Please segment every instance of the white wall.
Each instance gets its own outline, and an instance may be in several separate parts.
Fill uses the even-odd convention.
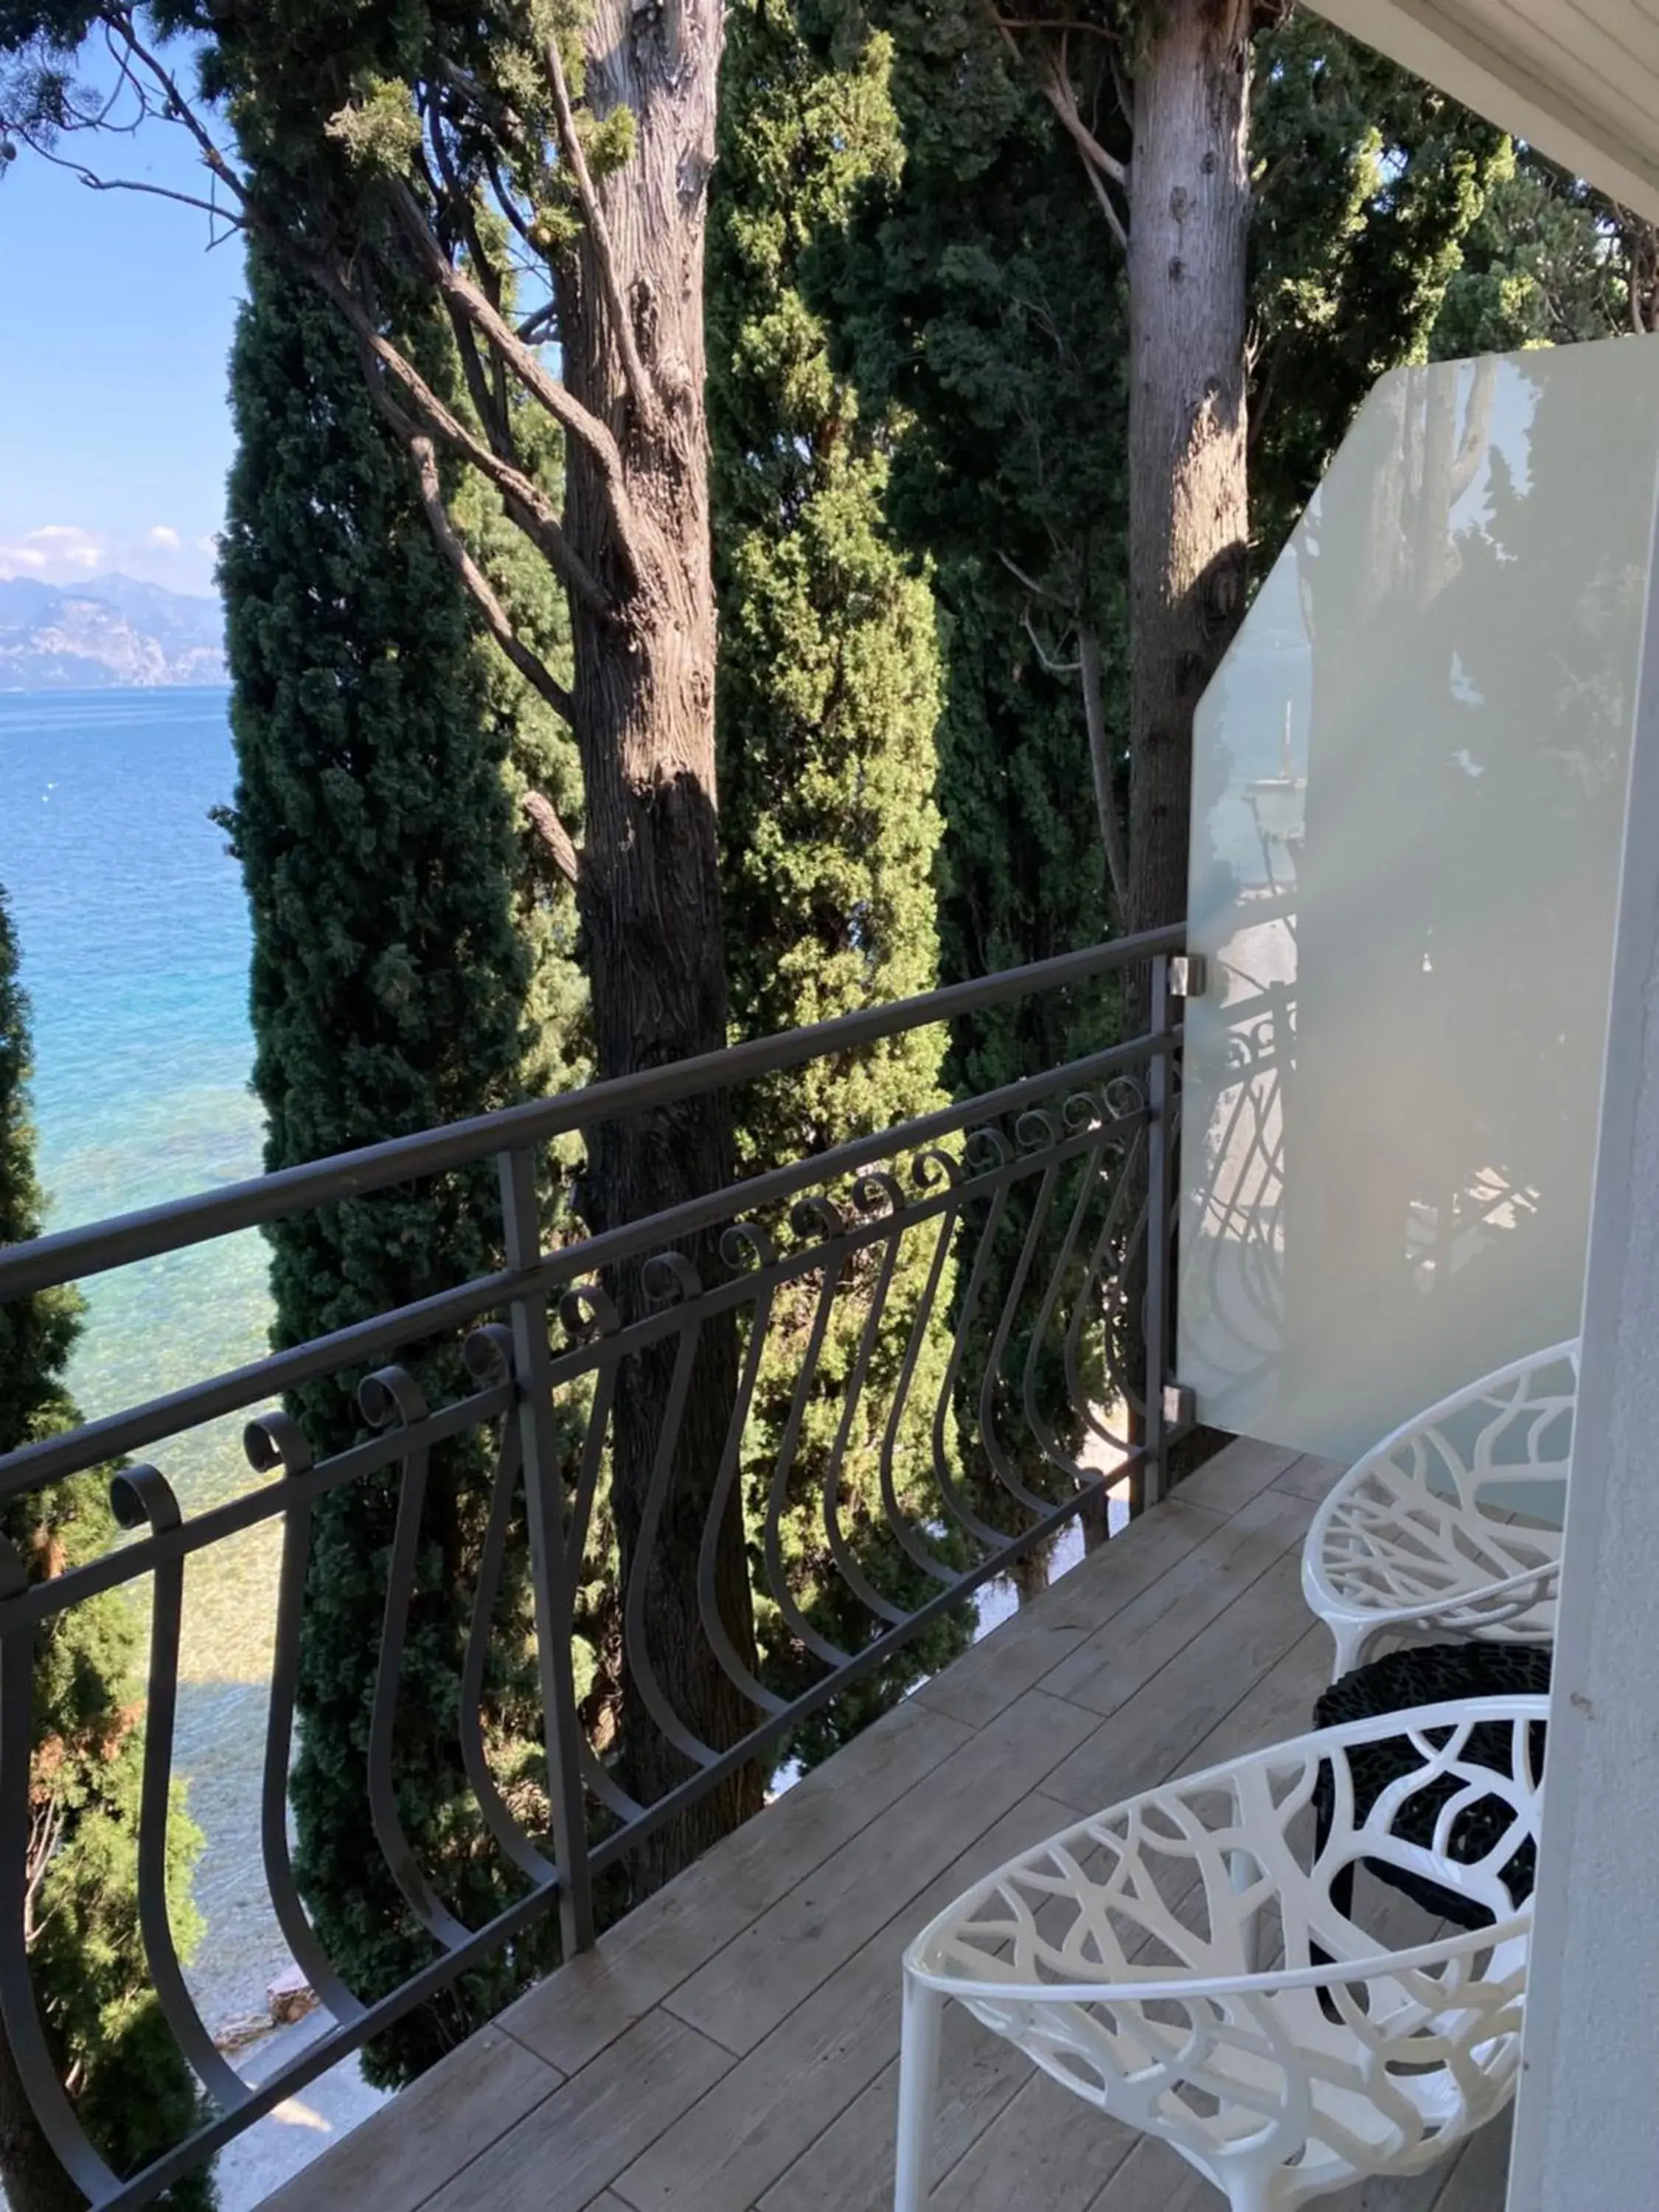
[[[1620,900],[1608,1050],[1591,1223],[1583,1359],[1547,1766],[1547,1807],[1522,2087],[1517,2107],[1509,2212],[1651,2212],[1659,2203],[1659,597],[1650,572],[1646,635]]]

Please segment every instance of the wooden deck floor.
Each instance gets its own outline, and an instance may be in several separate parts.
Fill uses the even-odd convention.
[[[889,2212],[902,1948],[912,1932],[983,1871],[1072,1819],[1161,1778],[1301,1731],[1329,1666],[1329,1638],[1310,1620],[1298,1589],[1300,1540],[1333,1470],[1274,1447],[1237,1442],[1154,1510],[643,1906],[267,2202],[270,2212]],[[947,2008],[936,2212],[1219,2212],[1223,2200],[1164,2147],[1130,2135],[1052,2083],[960,2011]],[[1508,2123],[1499,2123],[1449,2167],[1328,2200],[1334,2212],[1502,2212]]]

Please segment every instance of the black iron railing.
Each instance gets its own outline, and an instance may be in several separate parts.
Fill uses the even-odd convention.
[[[593,1941],[596,1896],[702,1806],[771,1771],[856,1684],[889,1682],[972,1637],[974,1593],[1109,1497],[1133,1511],[1164,1486],[1177,1026],[1168,986],[1182,933],[1169,929],[310,1165],[0,1252],[0,1302],[331,1206],[494,1164],[503,1263],[492,1272],[0,1457],[0,1498],[143,1455],[113,1478],[112,1504],[133,1540],[45,1580],[0,1547],[0,2014],[33,2111],[67,2170],[96,2207],[143,2204],[340,2059],[556,1913],[566,1955]],[[116,2175],[82,2128],[32,1982],[27,1947],[32,1686],[37,1639],[57,1615],[118,1587],[149,1612],[149,1694],[138,1872],[149,1978],[210,2103],[203,2125],[140,2173]],[[1146,1032],[600,1235],[545,1242],[544,1149],[641,1107],[773,1079],[914,1030],[1121,976],[1139,963],[1152,973]],[[216,2046],[173,1940],[166,1884],[187,1565],[261,1526],[280,1533],[268,1701],[250,1849],[283,1940],[328,2015],[325,2032],[253,2087]],[[300,1889],[289,1853],[289,1789],[313,1526],[329,1498],[377,1478],[394,1491],[379,1649],[366,1656],[363,1849],[378,1856],[426,1960],[389,1991],[349,1987]],[[447,1448],[488,1445],[453,1735],[482,1841],[503,1869],[509,1901],[476,1925],[458,1913],[399,1809],[398,1701],[422,1544]],[[485,1720],[507,1580],[528,1607],[544,1759],[529,1789],[505,1785]],[[228,1415],[244,1416],[252,1487],[187,1513],[165,1468],[181,1440]],[[636,1416],[649,1375],[660,1419],[626,1527],[609,1503],[621,1407]],[[310,1385],[356,1381],[363,1423],[356,1440],[325,1455],[296,1416]],[[574,1662],[579,1630],[605,1652],[602,1686]],[[688,1407],[714,1441],[688,1476]],[[614,1285],[632,1267],[650,1295],[618,1302]],[[714,1419],[696,1394],[724,1371]]]

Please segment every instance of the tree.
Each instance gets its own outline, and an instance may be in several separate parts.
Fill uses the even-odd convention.
[[[1074,161],[983,14],[901,0],[878,12],[893,47],[892,96],[905,147],[902,171],[872,179],[846,236],[815,256],[815,288],[833,318],[838,362],[899,428],[887,498],[896,534],[931,564],[945,646],[947,695],[939,738],[943,831],[939,898],[943,973],[952,979],[1060,953],[1108,933],[1121,917],[1121,866],[1110,857],[1123,812],[1121,286],[1099,283],[1096,217],[1079,199]],[[1115,987],[1034,997],[957,1024],[947,1073],[957,1094],[983,1091],[1109,1042],[1119,1023]],[[1029,1187],[1018,1184],[971,1328],[959,1411],[970,1469],[988,1474],[974,1448],[986,1414],[975,1375],[989,1355],[1029,1223]],[[1024,1482],[1041,1489],[1051,1474],[1019,1401],[1036,1298],[1028,1297],[1011,1332],[988,1411]],[[1069,1450],[1083,1441],[1085,1419],[1045,1376],[1058,1442]],[[1069,1191],[1033,1271],[1041,1285],[1058,1253]]]
[[[944,973],[958,977],[1070,949],[1121,924],[1104,819],[1121,831],[1125,772],[1123,541],[1124,306],[1121,278],[1101,283],[1095,216],[1079,198],[1074,161],[984,15],[936,0],[889,0],[874,15],[893,40],[892,94],[905,149],[902,172],[872,179],[844,244],[817,257],[818,289],[834,319],[837,360],[866,398],[900,422],[887,501],[899,541],[929,560],[945,628],[946,708],[940,734],[944,822],[940,905]],[[1062,1052],[1076,1010],[1046,1002],[983,1017],[957,1038],[957,1083],[981,1089]],[[1099,678],[1097,703],[1082,684],[1085,637]]]
[[[1185,908],[1193,709],[1243,613],[1248,538],[1245,341],[1250,189],[1247,151],[1253,0],[1168,0],[1143,8],[1109,4],[1078,17],[1069,9],[995,15],[1009,51],[1027,66],[1077,154],[1109,237],[1121,253],[1127,289],[1127,569],[1129,612],[1127,920],[1136,932],[1181,919]]]
[[[1505,140],[1482,211],[1465,240],[1459,268],[1449,283],[1431,342],[1435,357],[1445,358],[1615,336],[1653,327],[1650,264],[1652,227],[1637,221],[1532,150]]]
[[[1250,276],[1254,344],[1249,465],[1259,568],[1265,574],[1370,390],[1389,369],[1427,357],[1481,228],[1491,229],[1497,195],[1513,157],[1504,135],[1431,87],[1303,10],[1258,38],[1250,138],[1255,199]]]
[[[1018,64],[983,11],[947,0],[876,0],[871,13],[894,40],[893,89],[906,151],[900,176],[872,183],[843,252],[820,258],[842,358],[868,403],[891,406],[904,422],[890,476],[890,511],[902,542],[931,558],[947,633],[947,711],[941,732],[941,933],[947,976],[1042,957],[1123,926],[1103,824],[1123,813],[1128,774],[1127,267],[1120,253],[1103,264],[1100,203],[1081,185],[1075,147],[1030,70]],[[1376,376],[1424,350],[1503,161],[1499,134],[1317,20],[1301,12],[1255,36],[1250,113],[1250,501],[1255,544],[1270,560]],[[981,1088],[1109,1038],[1119,1018],[1115,994],[1098,992],[1006,1010],[961,1026],[952,1068],[957,1085]],[[1099,111],[1110,118],[1121,95],[1103,42],[1079,30],[1066,55],[1075,77],[1092,64]]]
[[[538,775],[568,775],[562,738],[478,631],[470,601],[431,539],[415,482],[369,400],[349,334],[316,288],[256,241],[231,369],[238,447],[222,554],[239,780],[229,826],[252,911],[255,1085],[268,1115],[266,1165],[273,1169],[503,1105],[544,1081],[550,1046],[568,1057],[572,1041],[530,1018],[538,1005],[558,1018],[570,993],[556,949],[568,896],[526,892],[509,787],[528,752]],[[296,1869],[330,1959],[354,1987],[383,1994],[431,1955],[378,1854],[363,1850],[364,1761],[400,1479],[397,1467],[330,1492],[315,1510],[299,1686],[301,1740],[292,1789],[300,1837]],[[434,1455],[404,1668],[396,1761],[401,1814],[437,1888],[463,1918],[488,1919],[514,1894],[516,1879],[488,1845],[457,1735],[461,1665],[494,1458],[486,1437],[463,1435]],[[487,1166],[278,1223],[270,1232],[276,1344],[290,1345],[501,1264],[500,1199]],[[377,2040],[370,2063],[380,2079],[404,2079],[442,2053],[552,1954],[547,1926]],[[520,1632],[495,1639],[485,1726],[514,1787],[541,1791],[539,1709],[520,1540],[501,1613]],[[344,1448],[362,1432],[355,1371],[304,1385],[291,1407],[319,1455]],[[407,342],[443,378],[448,337],[427,308]],[[432,1355],[418,1370],[433,1402],[461,1380],[453,1352]],[[508,595],[516,586],[504,547],[477,514],[472,535]]]
[[[599,0],[580,18],[543,0],[428,0],[395,11],[354,0],[288,0],[276,8],[187,0],[3,0],[0,49],[15,55],[0,125],[76,167],[83,130],[107,125],[106,103],[74,92],[64,56],[93,26],[114,41],[127,97],[192,133],[211,177],[197,204],[240,224],[316,286],[353,335],[374,404],[409,456],[434,538],[514,665],[576,732],[586,833],[580,848],[545,791],[534,811],[551,856],[575,886],[588,953],[595,1073],[616,1078],[720,1046],[726,1029],[714,755],[715,622],[709,558],[703,385],[702,250],[721,25],[714,0],[641,15],[623,0]],[[750,1714],[700,1632],[695,1560],[737,1384],[735,1322],[718,1316],[705,1322],[657,1542],[645,1557],[640,1542],[653,1461],[669,1409],[674,1353],[665,1338],[637,1352],[614,1419],[611,1487],[623,1578],[641,1576],[655,1676],[688,1726],[714,1746],[737,1740]],[[734,1165],[729,1106],[714,1093],[623,1116],[594,1132],[581,1184],[582,1212],[599,1231],[648,1216],[728,1182]],[[571,683],[561,682],[469,550],[450,491],[471,472],[482,477],[568,597],[574,650]],[[410,273],[448,322],[471,404],[471,421],[434,388],[387,318]],[[657,1880],[758,1802],[758,1778],[744,1768],[643,1847],[642,1878]],[[629,1698],[621,1745],[626,1784],[641,1802],[657,1800],[689,1772],[684,1757]],[[719,1532],[718,1600],[738,1649],[753,1645],[747,1575],[736,1515]],[[566,496],[550,498],[519,436],[521,409],[563,433]],[[187,31],[204,44],[202,97],[169,70],[152,31]],[[648,1310],[644,1257],[616,1269],[615,1301],[625,1322]],[[234,160],[215,128],[233,110],[246,160]],[[694,1266],[715,1256],[694,1238],[685,1254]],[[514,276],[538,294],[511,305]]]
[[[142,1706],[135,1680],[136,1623],[120,1593],[110,1591],[64,1609],[39,1635],[33,1674],[33,1728],[26,1931],[36,2004],[82,2127],[115,2172],[126,2174],[167,2150],[198,2124],[199,2090],[165,2020],[145,1959],[137,1917],[137,1828],[143,1757]],[[77,1294],[63,1288],[0,1306],[0,1453],[64,1431],[81,1419],[64,1378],[82,1321]],[[0,1247],[41,1234],[45,1204],[36,1180],[27,1096],[30,1055],[27,1003],[18,980],[17,948],[9,909],[0,893]],[[93,1473],[0,1503],[0,1563],[33,1580],[63,1574],[107,1551],[117,1533],[100,1475]],[[0,2036],[0,2183],[12,2212],[73,2212],[84,2200],[59,2165],[33,2115],[9,2045]],[[189,1889],[201,1842],[176,1792],[166,1842],[168,1906],[174,1938],[186,1958],[199,1929]],[[175,2187],[172,2201],[191,2212],[206,2212],[215,2201],[210,2174],[201,2172]]]
[[[934,799],[941,671],[929,585],[890,542],[883,515],[893,425],[832,370],[826,327],[803,291],[803,270],[842,226],[867,182],[896,172],[900,150],[888,88],[890,43],[878,35],[820,57],[812,37],[830,27],[811,0],[742,0],[729,16],[708,267],[714,511],[722,637],[718,702],[728,949],[735,1028],[749,1035],[787,1029],[933,988],[939,962],[933,870],[941,824]],[[861,1254],[833,1297],[789,1474],[783,1545],[794,1591],[816,1632],[846,1649],[866,1640],[872,1620],[833,1562],[820,1501],[832,1482],[857,1570],[886,1596],[919,1602],[936,1588],[886,1534],[881,1473],[884,1431],[914,1330],[923,1329],[891,1457],[895,1497],[912,1516],[933,1510],[932,1413],[945,1383],[950,1276],[933,1279],[932,1236],[901,1235],[883,1291],[884,1248]],[[857,1055],[818,1062],[747,1093],[738,1139],[744,1169],[760,1172],[941,1106],[941,1033],[913,1030]],[[753,1511],[763,1516],[824,1285],[811,1278],[778,1291],[744,1454]],[[963,1625],[954,1620],[811,1724],[794,1751],[827,1748],[954,1647]],[[819,1671],[774,1607],[762,1622],[767,1679],[786,1695]],[[878,1333],[857,1385],[866,1316],[879,1297]]]

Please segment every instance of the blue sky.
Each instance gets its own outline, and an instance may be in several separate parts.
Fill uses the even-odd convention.
[[[0,574],[72,583],[111,568],[185,592],[211,589],[213,536],[220,527],[232,443],[225,390],[226,362],[242,286],[242,248],[234,237],[209,252],[207,216],[142,194],[94,191],[21,148],[0,185],[0,289],[6,341],[0,347]],[[159,122],[96,149],[99,167],[165,185],[199,191],[204,176],[184,133]]]

